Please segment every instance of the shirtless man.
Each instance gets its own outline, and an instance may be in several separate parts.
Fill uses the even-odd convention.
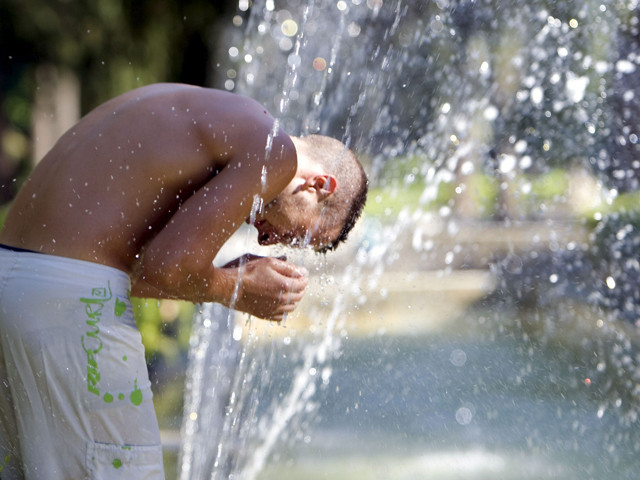
[[[160,441],[142,347],[128,296],[183,299],[194,302],[214,302],[267,319],[280,320],[300,302],[307,284],[307,271],[281,259],[249,256],[220,268],[212,264],[219,250],[243,222],[254,223],[260,244],[284,243],[328,250],[344,239],[360,214],[366,196],[367,180],[357,159],[338,141],[319,136],[293,138],[278,130],[273,118],[255,101],[230,93],[185,85],[161,84],[135,89],[96,108],[65,134],[39,164],[16,197],[0,235],[0,391],[0,469],[3,480],[17,478],[77,479],[90,478],[163,478]]]

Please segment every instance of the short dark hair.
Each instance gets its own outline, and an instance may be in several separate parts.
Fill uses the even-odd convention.
[[[353,152],[346,147],[343,143],[333,138],[321,135],[310,135],[301,139],[309,148],[312,158],[323,166],[328,173],[337,177],[338,189],[326,199],[323,208],[328,210],[334,214],[342,214],[342,226],[338,235],[328,244],[317,248],[317,252],[324,253],[333,250],[341,243],[345,241],[361,215],[367,198],[368,188],[368,180],[363,167]]]
[[[366,202],[368,190],[368,179],[364,175],[364,180],[357,191],[349,208],[341,230],[337,237],[328,245],[324,246],[317,250],[318,252],[323,253],[333,250],[341,243],[345,241],[361,215],[363,209]]]

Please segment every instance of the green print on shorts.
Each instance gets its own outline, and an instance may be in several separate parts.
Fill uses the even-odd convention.
[[[90,296],[80,298],[80,302],[84,305],[86,330],[81,339],[81,344],[87,359],[87,388],[88,392],[97,396],[101,396],[100,382],[101,378],[98,357],[104,346],[100,333],[100,323],[104,309],[114,297],[108,280],[107,286],[92,288]],[[137,385],[137,379],[134,379],[133,389],[129,394],[129,400],[133,405],[138,406],[142,403],[143,397],[142,392]],[[114,303],[113,310],[115,317],[121,317],[127,309],[127,301],[116,297]],[[107,403],[114,403],[114,395],[109,392],[103,392],[102,399]],[[119,401],[125,400],[126,393],[118,393],[117,397]],[[127,356],[123,355],[122,360],[127,362]]]
[[[100,378],[99,368],[97,356],[103,348],[103,344],[100,335],[100,323],[105,305],[112,299],[112,293],[109,282],[107,282],[107,287],[99,287],[91,289],[91,297],[80,297],[80,301],[84,306],[86,317],[86,332],[82,335],[81,340],[82,347],[86,354],[87,358],[87,388],[89,392],[96,395],[100,396],[100,390],[99,386]]]
[[[123,301],[118,298],[116,298],[115,302],[114,313],[116,317],[120,317],[123,315],[127,308],[127,303]]]
[[[137,383],[137,378],[134,382],[134,390],[130,395],[130,400],[133,405],[138,406],[142,403],[143,398],[142,391],[138,388]]]
[[[134,388],[129,395],[129,400],[134,406],[138,406],[142,403],[143,399],[143,395],[142,391],[138,388],[137,383],[137,378],[134,381]],[[108,392],[103,395],[103,400],[107,403],[114,403],[114,395]],[[126,396],[124,393],[120,393],[116,396],[118,400],[121,401],[125,400]]]
[[[123,462],[120,458],[115,458],[112,462],[113,468],[118,469],[122,467],[124,463]],[[122,445],[121,448],[122,450],[129,451],[132,449],[131,446],[127,445]]]

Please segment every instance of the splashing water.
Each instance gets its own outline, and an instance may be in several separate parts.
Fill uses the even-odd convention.
[[[357,412],[383,410],[385,417],[398,417],[398,429],[416,445],[443,448],[458,428],[465,434],[450,441],[452,449],[437,455],[404,451],[391,478],[446,477],[447,471],[475,478],[587,478],[618,473],[617,478],[635,478],[640,440],[636,432],[640,409],[638,334],[640,303],[638,248],[640,165],[638,161],[640,58],[637,1],[501,2],[486,0],[438,0],[431,2],[400,0],[258,0],[239,4],[243,35],[236,44],[225,86],[263,102],[278,118],[278,125],[291,134],[323,133],[344,140],[365,159],[375,189],[369,202],[379,213],[365,219],[353,243],[333,261],[345,272],[331,279],[339,292],[323,292],[323,307],[311,314],[321,327],[299,341],[286,334],[255,334],[228,312],[205,305],[194,330],[185,421],[181,478],[255,479],[288,439],[304,443],[309,425],[322,414],[365,424],[371,420]],[[391,301],[399,287],[445,296],[447,280],[457,284],[476,270],[490,275],[475,278],[473,288],[487,294],[457,326],[460,331],[443,342],[442,366],[432,336],[421,345],[383,335],[377,341],[390,359],[371,371],[400,372],[373,386],[369,378],[334,374],[331,362],[342,354],[346,315],[356,308],[380,309],[383,329],[392,329],[398,311],[412,307],[407,298]],[[326,387],[333,381],[344,391],[354,382],[389,393],[367,407],[337,409],[346,400]],[[399,352],[415,357],[427,384],[420,391],[414,364],[405,369]],[[405,312],[395,324],[413,326],[429,314],[426,308],[414,316]],[[454,385],[450,368],[467,373],[462,383]],[[557,392],[567,402],[546,406],[547,399]],[[437,462],[466,459],[458,469]],[[512,404],[496,402],[499,394],[512,395]],[[471,401],[451,394],[472,389]],[[360,403],[362,391],[348,390]],[[383,466],[369,457],[362,463]],[[332,397],[321,408],[319,397]],[[492,436],[507,438],[506,447]]]
[[[239,331],[233,313],[219,305],[209,304],[203,306],[195,321],[195,329],[192,336],[185,411],[182,433],[184,440],[181,459],[181,479],[200,478],[221,479],[225,478],[252,479],[260,472],[276,445],[289,435],[288,430],[302,414],[310,414],[315,408],[313,399],[319,385],[327,385],[332,374],[327,364],[340,346],[340,340],[334,334],[344,307],[341,299],[337,298],[316,343],[312,342],[301,348],[293,344],[283,350],[275,342],[267,343],[248,328],[247,338]],[[278,376],[277,357],[291,351],[293,358],[285,366],[293,371],[289,374],[282,370]],[[273,405],[262,397],[273,388],[282,388]],[[285,337],[282,346],[291,343],[290,337]]]

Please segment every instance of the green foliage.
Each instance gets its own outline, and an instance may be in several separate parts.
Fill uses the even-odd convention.
[[[608,208],[609,213],[615,211],[624,214],[640,215],[640,192],[629,192],[620,195],[616,197]]]
[[[403,189],[397,188],[375,188],[370,191],[368,196],[368,200],[363,213],[368,216],[373,216],[381,218],[387,217],[396,218],[400,211],[407,206],[417,206],[424,187],[420,184],[416,183],[410,185]]]
[[[206,78],[208,58],[200,58],[200,64],[185,66],[183,60],[190,50],[206,44],[207,27],[212,24],[220,14],[230,6],[231,2],[214,3],[203,0],[153,2],[149,1],[106,0],[83,2],[71,0],[5,0],[0,8],[2,15],[2,49],[11,56],[14,65],[32,66],[40,64],[49,64],[71,69],[82,79],[84,89],[90,88],[90,103],[100,103],[105,99],[132,87],[152,82],[173,80],[193,81],[197,76],[200,83]]]
[[[591,209],[585,212],[585,221],[589,226],[594,227],[600,224],[602,220],[614,217],[620,220],[620,222],[624,221],[640,228],[640,192],[628,192],[619,195],[609,202],[602,204],[596,209]]]
[[[0,204],[10,200],[20,182],[10,184],[15,177],[23,178],[30,168],[30,153],[29,149],[33,96],[37,87],[36,70],[43,65],[70,71],[79,79],[82,86],[82,114],[108,99],[133,88],[156,82],[180,82],[205,85],[211,73],[210,28],[222,14],[236,6],[233,1],[213,2],[206,0],[173,0],[164,2],[119,0],[2,0],[0,6],[0,165]]]
[[[1,229],[3,225],[9,209],[9,205],[3,205],[5,206],[0,206],[0,229]]]
[[[425,155],[421,153],[417,153],[404,156],[400,156],[392,158],[386,161],[378,183],[385,184],[403,182],[420,175],[421,171],[424,166],[432,163],[430,159]]]
[[[543,199],[552,199],[555,197],[565,194],[568,188],[568,175],[565,170],[557,168],[550,171],[544,174],[535,176],[531,180],[531,196]]]
[[[141,333],[146,355],[148,359],[160,356],[169,364],[177,359],[181,352],[188,350],[191,327],[195,306],[189,302],[170,300],[157,300],[132,298],[133,309],[137,325]]]
[[[447,205],[455,210],[462,201],[473,205],[474,215],[481,218],[486,218],[496,214],[500,200],[501,180],[487,174],[472,174],[461,176],[452,181],[429,185],[421,178],[408,183],[398,180],[391,180],[389,186],[373,188],[370,192],[364,214],[378,218],[394,220],[403,209],[413,210],[417,209],[434,210]],[[553,169],[543,174],[527,175],[519,175],[509,180],[506,195],[513,197],[520,213],[531,214],[540,203],[554,202],[568,193],[570,172],[560,169]],[[397,161],[402,167],[394,171],[390,178],[407,178],[414,169],[410,166],[415,157],[405,161]],[[621,195],[617,200],[614,208],[630,208],[634,201],[627,195]],[[530,188],[522,188],[526,183]]]

